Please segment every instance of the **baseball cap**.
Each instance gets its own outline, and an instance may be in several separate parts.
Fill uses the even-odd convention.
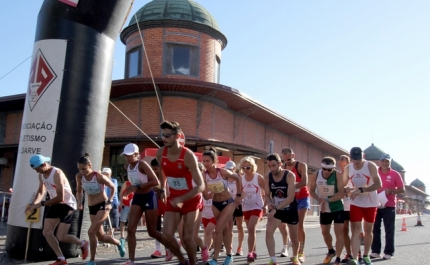
[[[51,158],[49,157],[45,157],[41,155],[35,155],[31,157],[29,163],[30,161],[30,165],[33,169],[39,167],[45,163],[46,162],[50,162],[51,160]]]
[[[353,160],[361,160],[363,157],[362,153],[362,149],[359,147],[353,147],[350,151],[350,158]]]
[[[380,160],[383,161],[381,160],[386,160],[391,161],[391,158],[389,154],[381,154]]]
[[[112,174],[112,170],[108,167],[104,167],[103,169],[102,167],[102,173],[105,173]]]
[[[226,163],[224,168],[230,170],[231,170],[236,167],[236,166],[235,162],[234,162],[230,160],[231,161],[229,161]]]
[[[124,148],[123,154],[122,152],[121,155],[133,155],[134,153],[138,153],[139,151],[139,149],[137,145],[132,143],[128,143],[130,144],[127,144]]]

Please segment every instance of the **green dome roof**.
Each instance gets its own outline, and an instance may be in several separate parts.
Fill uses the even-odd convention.
[[[425,187],[425,184],[417,178],[418,179],[416,179],[410,183],[411,186],[418,187]]]
[[[125,45],[127,37],[138,30],[138,25],[141,30],[160,27],[165,28],[172,27],[189,29],[210,35],[221,43],[221,49],[225,48],[227,44],[227,39],[220,30],[219,26],[213,16],[203,7],[197,3],[191,0],[154,0],[141,7],[131,18],[128,26],[121,32],[120,37],[121,40]],[[135,22],[137,17],[138,24]]]
[[[140,22],[152,20],[180,20],[194,22],[206,25],[218,31],[220,31],[219,27],[216,21],[210,13],[203,7],[197,3],[191,0],[153,0],[139,9],[136,13],[137,20]],[[129,26],[136,24],[136,20],[134,16],[130,20]]]
[[[372,143],[372,145],[364,150],[363,152],[365,153],[365,159],[368,160],[379,160],[382,154],[383,154],[387,153],[377,147]]]
[[[387,154],[383,150],[377,147],[372,143],[372,145],[364,150],[363,152],[365,153],[365,159],[368,160],[380,160],[382,154]],[[394,170],[399,171],[397,172],[405,171],[404,167],[398,163],[398,162],[393,159],[392,158],[391,164],[391,168]]]

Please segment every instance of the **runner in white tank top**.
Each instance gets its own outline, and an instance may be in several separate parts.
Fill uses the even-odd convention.
[[[345,169],[343,173],[344,185],[346,185],[349,179],[354,189],[351,194],[350,218],[352,234],[351,239],[351,246],[353,259],[357,264],[357,260],[360,243],[359,237],[361,230],[361,226],[363,219],[364,235],[364,246],[363,259],[366,264],[371,264],[370,257],[368,256],[373,238],[373,225],[375,221],[377,207],[379,204],[377,197],[377,190],[381,188],[381,180],[376,166],[373,162],[364,160],[363,153],[360,147],[355,147],[350,150],[351,162]],[[347,193],[349,193],[351,189],[347,189]]]
[[[121,242],[110,235],[106,235],[102,225],[109,215],[109,212],[112,208],[112,204],[113,198],[116,193],[116,188],[114,184],[110,179],[110,178],[92,169],[92,164],[89,155],[87,153],[79,159],[77,164],[79,171],[76,175],[78,207],[81,211],[82,209],[83,190],[86,192],[88,200],[88,207],[90,216],[91,224],[88,230],[88,234],[90,243],[90,260],[88,264],[94,264],[97,245],[97,240],[117,246],[119,253],[122,258],[125,254],[125,247],[119,243]],[[110,195],[108,199],[105,191],[105,186],[110,189]]]
[[[233,242],[233,230],[235,224],[237,229],[238,244],[237,249],[235,255],[237,256],[241,256],[243,255],[242,246],[244,237],[243,218],[242,205],[240,204],[241,205],[237,205],[235,210],[233,214],[233,218],[230,219],[228,224],[229,228],[229,234],[231,235],[232,241],[230,242]],[[228,183],[229,191],[233,198],[235,198],[237,193],[237,190],[236,181],[229,180]],[[236,174],[237,174],[236,164],[232,161],[228,161],[225,166],[224,168],[231,171]],[[242,177],[238,175],[241,181]],[[240,186],[242,186],[241,183]]]
[[[259,220],[263,215],[263,207],[264,205],[262,197],[264,194],[264,177],[257,173],[256,174],[257,168],[255,161],[252,157],[244,157],[240,163],[240,170],[243,174],[241,178],[242,190],[242,195],[243,199],[242,206],[244,217],[248,232],[248,249],[247,262],[249,263],[254,262],[257,255],[255,251],[256,237],[256,226]]]
[[[241,192],[237,192],[235,198],[232,198],[228,188],[228,179],[236,181],[236,190],[241,190],[240,181],[239,177],[228,170],[217,167],[218,159],[215,149],[211,148],[211,149],[204,151],[202,155],[202,162],[206,169],[205,176],[206,189],[203,193],[204,199],[209,199],[209,192],[213,194],[212,203],[212,207],[214,215],[217,221],[216,225],[215,234],[216,234],[215,238],[213,259],[208,262],[209,265],[216,265],[223,241],[226,248],[226,257],[223,264],[229,264],[233,262],[233,257],[231,251],[231,236],[224,236],[228,230],[228,222],[236,207],[241,201]]]
[[[33,155],[30,160],[30,166],[38,173],[39,184],[34,201],[26,207],[26,214],[31,213],[41,206],[50,206],[48,211],[45,215],[43,229],[43,233],[49,245],[57,256],[57,261],[52,264],[59,264],[57,265],[68,264],[59,246],[58,241],[66,243],[80,245],[82,253],[82,258],[86,259],[88,255],[88,241],[84,240],[80,240],[75,236],[68,233],[73,216],[73,212],[77,206],[76,200],[71,191],[71,187],[67,178],[61,169],[53,167],[49,163],[52,159],[39,155]],[[45,201],[43,198],[46,190],[49,193],[50,199]],[[56,233],[53,232],[57,229]]]

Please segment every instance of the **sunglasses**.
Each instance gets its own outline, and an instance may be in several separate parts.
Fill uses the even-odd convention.
[[[323,171],[327,171],[330,172],[334,170],[332,169],[322,168]]]
[[[168,133],[164,134],[161,134],[161,137],[164,138],[169,138],[173,135],[176,135],[178,133]]]
[[[247,167],[242,167],[243,170],[249,170],[253,167],[249,166],[245,166]]]

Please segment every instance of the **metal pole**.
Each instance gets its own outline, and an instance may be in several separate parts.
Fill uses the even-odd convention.
[[[3,194],[3,200],[2,211],[1,222],[4,222],[5,206],[6,200],[6,194]]]

